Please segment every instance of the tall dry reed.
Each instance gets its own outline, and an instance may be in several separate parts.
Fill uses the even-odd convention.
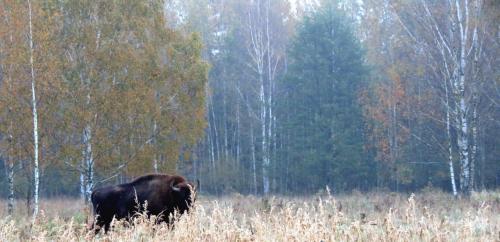
[[[474,193],[470,199],[455,199],[448,194],[434,191],[409,196],[395,193],[369,194],[354,193],[350,195],[332,196],[328,194],[305,198],[272,197],[264,198],[250,196],[234,195],[222,198],[201,197],[191,212],[180,216],[173,227],[166,224],[157,224],[154,217],[140,216],[130,223],[114,220],[112,232],[96,235],[87,229],[85,211],[80,201],[70,200],[45,201],[41,215],[34,225],[20,214],[10,217],[4,215],[0,219],[0,241],[85,241],[89,240],[102,241],[500,241],[500,193],[494,192]]]

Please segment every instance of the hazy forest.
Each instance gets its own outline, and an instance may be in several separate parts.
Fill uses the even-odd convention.
[[[493,0],[323,0],[296,1],[280,0],[132,0],[102,1],[80,0],[0,0],[0,196],[12,211],[15,200],[25,201],[37,212],[39,199],[62,197],[88,199],[93,187],[125,182],[147,173],[177,173],[201,182],[200,193],[217,196],[228,194],[304,196],[321,193],[327,186],[334,195],[352,192],[417,192],[425,188],[439,189],[447,193],[467,197],[472,191],[495,190],[500,186],[500,31],[500,2]]]

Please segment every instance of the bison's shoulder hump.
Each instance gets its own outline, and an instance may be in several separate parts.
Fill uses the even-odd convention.
[[[174,176],[173,176],[170,178],[174,181],[174,185],[179,183],[183,183],[187,181],[186,180],[185,178],[181,176],[176,175]]]

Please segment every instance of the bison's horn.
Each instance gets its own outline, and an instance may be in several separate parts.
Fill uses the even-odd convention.
[[[181,189],[178,187],[174,186],[174,184],[175,180],[171,182],[170,186],[173,191],[179,192]]]

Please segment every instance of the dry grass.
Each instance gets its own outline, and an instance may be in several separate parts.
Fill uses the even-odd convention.
[[[81,241],[85,240],[108,241],[500,241],[500,192],[474,193],[470,199],[453,199],[449,194],[433,191],[410,196],[392,193],[378,194],[367,194],[355,193],[350,195],[336,196],[323,195],[306,198],[295,198],[273,197],[268,199],[249,196],[234,195],[223,198],[201,197],[192,212],[179,218],[174,228],[170,228],[165,224],[155,225],[154,218],[141,217],[133,222],[135,226],[130,226],[123,222],[115,222],[112,233],[95,235],[87,230],[81,200],[55,200],[45,201],[42,205],[43,213],[35,224],[25,217],[25,211],[16,211],[14,218],[5,217],[4,211],[0,211],[0,241]],[[5,207],[4,202],[0,202],[0,206]]]

